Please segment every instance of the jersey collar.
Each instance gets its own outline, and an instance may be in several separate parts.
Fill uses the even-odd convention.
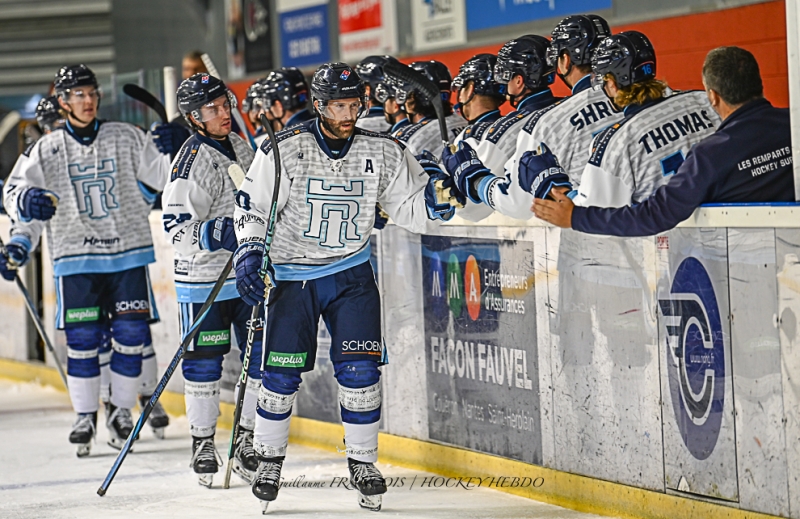
[[[639,104],[630,105],[624,108],[623,112],[625,118],[629,118],[644,110],[661,102],[667,98],[661,97],[661,98],[653,100],[648,101],[643,104],[639,105]]]
[[[500,118],[501,114],[499,108],[494,110],[490,111],[483,114],[474,120],[467,121],[471,125],[481,122],[493,122]]]
[[[392,127],[389,133],[393,134],[396,131],[408,125],[410,125],[410,121],[407,118],[402,120],[395,123]]]
[[[382,107],[370,107],[367,114],[365,117],[383,117],[384,115],[384,111]]]
[[[291,116],[287,121],[284,127],[287,128],[307,121],[313,118],[311,114],[308,109],[302,109],[296,113]]]
[[[66,121],[65,128],[68,134],[72,136],[76,141],[82,145],[88,146],[92,144],[96,138],[99,132],[99,127],[101,123],[96,117],[95,120],[86,127],[84,128],[76,128],[72,126],[68,120]]]
[[[326,143],[322,135],[319,125],[319,120],[317,117],[310,125],[311,132],[314,136],[320,149],[330,158],[334,160],[339,160],[344,158],[352,144],[355,133],[350,138],[338,155],[333,154]],[[356,127],[356,133],[358,130]]]
[[[540,92],[531,94],[518,104],[517,111],[532,112],[546,107],[552,104],[556,99],[550,89],[546,88]]]
[[[224,147],[216,140],[197,133],[196,136],[197,140],[213,148],[225,156],[232,161],[235,162],[237,161],[237,156],[233,155]]]
[[[737,119],[744,116],[748,113],[754,110],[762,109],[766,107],[772,107],[771,103],[766,98],[761,98],[746,103],[731,114],[720,124],[717,130],[718,131],[722,129]]]
[[[592,84],[592,74],[588,74],[582,78],[577,82],[575,84],[572,89],[572,95],[575,95],[590,88]]]

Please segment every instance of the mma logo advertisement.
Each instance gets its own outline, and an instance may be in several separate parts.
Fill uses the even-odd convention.
[[[693,257],[688,257],[681,262],[674,276],[669,298],[658,300],[667,335],[667,367],[669,371],[669,384],[674,413],[685,446],[696,459],[705,461],[713,452],[719,437],[724,407],[725,385],[725,355],[723,334],[720,313],[714,288],[707,272],[700,261]]]
[[[429,433],[431,438],[468,448],[534,463],[541,462],[541,439],[539,414],[536,327],[532,258],[533,243],[431,236],[421,236],[422,248],[427,393],[429,410]]]

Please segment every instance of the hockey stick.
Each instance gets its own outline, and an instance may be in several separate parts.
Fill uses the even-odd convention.
[[[257,146],[253,137],[250,133],[237,107],[232,107],[231,113],[235,121],[247,138],[250,143],[253,150],[257,150]],[[201,59],[211,75],[221,80],[221,77],[213,62],[208,54],[206,53],[201,55]]]
[[[135,426],[132,430],[107,476],[97,492],[98,496],[104,496],[107,490],[134,443],[156,403],[165,389],[174,372],[177,368],[187,349],[199,331],[199,327],[222,288],[232,267],[233,254],[231,254],[212,290],[207,299],[200,309],[198,314],[188,331],[149,400],[142,410]]]
[[[435,110],[440,130],[440,135],[444,146],[454,152],[456,147],[449,143],[449,137],[441,94],[438,87],[428,78],[413,68],[394,60],[389,60],[383,68],[385,74],[409,85],[414,89],[418,91],[431,102]],[[442,204],[447,203],[455,207],[464,207],[450,194],[450,188],[444,187],[443,181],[439,180],[435,184],[437,201]]]
[[[245,354],[240,378],[231,437],[228,452],[228,458],[223,488],[229,489],[234,450],[240,427],[239,422],[241,418],[246,385],[248,380],[248,372],[256,328],[256,323],[261,305],[257,305],[252,308]],[[273,200],[265,240],[265,250],[261,268],[259,274],[266,283],[264,306],[266,306],[272,285],[267,276],[267,271],[269,264],[269,254],[274,233],[275,223],[277,215],[277,202],[279,193],[281,170],[280,155],[274,131],[270,123],[262,113],[261,117],[261,124],[266,130],[268,137],[272,144],[275,164],[275,177],[273,191]],[[266,311],[263,325],[266,329]]]
[[[146,105],[155,111],[163,123],[167,123],[169,121],[165,107],[156,97],[145,89],[135,84],[128,83],[123,86],[123,92],[128,96]]]
[[[67,378],[61,362],[59,360],[54,347],[49,338],[31,297],[27,289],[17,273],[15,273],[15,280],[16,284],[22,293],[28,311],[36,329],[48,350],[52,355],[56,368],[64,384],[65,388],[68,388]],[[8,257],[3,241],[0,238],[0,246],[3,250],[3,254]]]

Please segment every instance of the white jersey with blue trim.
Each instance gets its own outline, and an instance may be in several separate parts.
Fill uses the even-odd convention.
[[[205,302],[215,282],[230,256],[230,252],[223,249],[212,252],[202,244],[202,224],[217,217],[233,217],[236,188],[228,169],[239,167],[244,173],[250,166],[255,156],[249,143],[233,132],[228,137],[234,151],[234,156],[217,142],[201,135],[196,134],[186,141],[173,162],[171,178],[164,190],[162,198],[164,229],[175,250],[174,267],[174,276],[178,301],[182,303]],[[239,297],[235,287],[235,272],[231,271],[226,282],[216,300],[220,301]]]
[[[383,108],[379,107],[371,107],[366,114],[359,118],[356,122],[356,126],[359,128],[377,133],[388,133],[392,126],[386,121]]]
[[[417,156],[426,150],[432,153],[437,158],[441,157],[444,146],[438,121],[436,118],[427,118],[415,124],[411,124],[402,128],[395,132],[394,137],[405,145],[414,156]],[[445,118],[447,129],[449,133],[449,138],[448,142],[453,142],[455,139],[467,125],[467,121],[460,115],[453,113]]]
[[[538,112],[527,120],[518,135],[515,154],[505,165],[506,182],[494,182],[489,186],[486,198],[491,207],[502,214],[526,221],[532,217],[533,194],[524,191],[519,184],[519,161],[525,152],[534,150],[544,142],[558,159],[560,164],[569,176],[573,186],[577,187],[589,157],[589,149],[594,136],[607,127],[620,121],[624,115],[615,109],[608,99],[601,87],[590,87],[589,78],[584,78],[576,87],[574,94]]]
[[[278,280],[310,280],[338,272],[367,261],[370,253],[369,242],[375,218],[375,207],[378,202],[396,224],[412,232],[423,233],[435,224],[428,217],[424,197],[428,176],[411,154],[393,138],[356,128],[355,133],[339,155],[331,153],[322,136],[317,121],[310,121],[302,125],[279,132],[277,138],[281,160],[280,190],[277,205],[278,212],[270,256]],[[264,243],[271,208],[275,167],[272,141],[266,141],[257,153],[236,199],[235,224],[239,243]]]
[[[580,186],[574,200],[578,206],[620,207],[643,201],[676,172],[693,146],[715,132],[722,121],[710,105],[705,92],[699,91],[674,92],[662,99],[640,106],[630,106],[625,109],[625,119],[600,132],[593,140],[588,163],[584,170]]]
[[[129,123],[98,121],[97,135],[91,144],[82,144],[65,129],[58,129],[44,136],[19,158],[5,184],[4,203],[16,234],[28,239],[33,251],[44,228],[48,229],[48,245],[56,276],[90,273],[111,273],[146,265],[155,261],[148,216],[157,193],[163,189],[169,170],[169,157],[159,152],[150,134]],[[60,196],[56,214],[46,222],[25,219],[20,215],[19,205],[30,188],[48,189]]]

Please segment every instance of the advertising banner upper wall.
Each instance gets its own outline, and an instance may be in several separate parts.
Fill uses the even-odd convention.
[[[392,54],[397,51],[396,24],[395,19],[395,0],[338,0],[340,57],[343,62],[355,62],[369,55],[377,55]]]
[[[591,12],[612,8],[612,0],[466,0],[467,18],[467,30],[472,31],[497,27],[559,16]]]
[[[279,15],[281,58],[281,66],[289,66],[302,67],[316,65],[330,61],[329,29],[328,24],[328,0],[278,0],[277,5],[277,11]]]

